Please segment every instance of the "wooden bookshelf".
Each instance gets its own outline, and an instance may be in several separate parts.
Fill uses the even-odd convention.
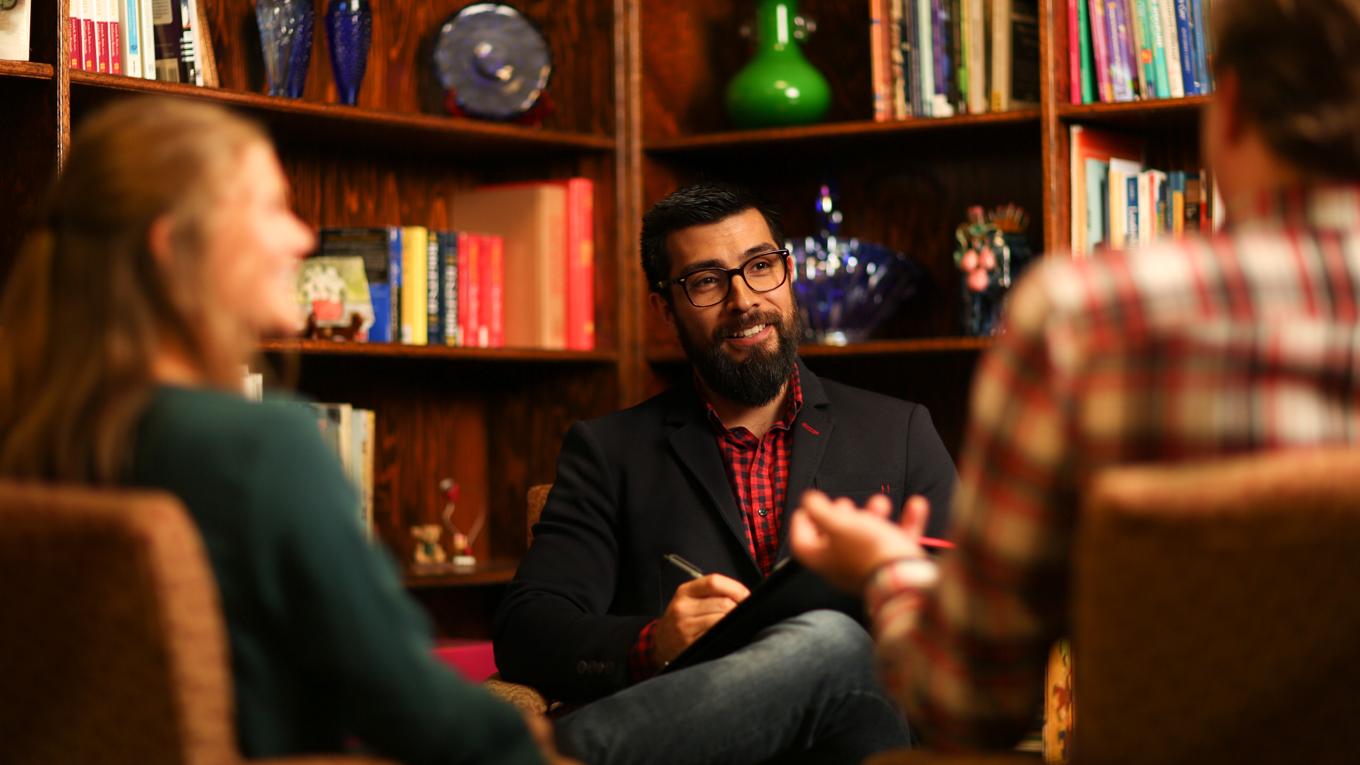
[[[862,120],[807,126],[720,132],[658,139],[647,142],[644,147],[649,154],[689,154],[706,151],[726,151],[773,147],[783,148],[795,144],[818,144],[824,147],[835,147],[851,141],[904,138],[918,132],[952,131],[1000,126],[1023,125],[1039,126],[1040,110],[1018,110],[1007,112],[939,118],[922,118],[881,122]]]
[[[112,98],[135,94],[151,94],[210,101],[232,106],[268,124],[276,132],[290,137],[327,140],[339,135],[347,145],[385,145],[414,153],[470,156],[547,156],[580,152],[612,152],[616,142],[610,137],[557,130],[516,126],[431,114],[387,112],[379,109],[274,97],[252,92],[169,83],[105,74],[71,71],[72,101],[88,107]]]
[[[556,67],[548,90],[553,106],[541,128],[453,118],[446,114],[428,62],[432,34],[463,0],[392,0],[375,19],[367,73],[357,107],[337,105],[324,30],[318,23],[305,93],[297,100],[265,96],[258,36],[249,0],[203,0],[223,87],[207,89],[69,70],[62,0],[33,0],[33,62],[0,62],[0,98],[8,116],[0,163],[0,279],[6,274],[49,179],[64,161],[72,130],[101,104],[146,93],[203,100],[233,108],[264,123],[276,138],[300,217],[313,226],[446,225],[448,193],[482,184],[584,175],[595,180],[596,350],[585,352],[269,342],[259,348],[307,396],[375,409],[379,428],[375,495],[378,532],[399,561],[410,559],[409,526],[438,520],[437,480],[452,475],[464,486],[463,502],[490,508],[477,556],[492,563],[477,573],[411,581],[445,633],[485,630],[490,601],[478,592],[505,580],[524,550],[524,493],[530,485],[552,481],[559,442],[572,422],[637,402],[686,369],[668,330],[650,317],[637,251],[639,219],[648,206],[680,184],[701,178],[737,181],[754,188],[781,209],[789,236],[813,234],[812,198],[821,182],[837,182],[846,219],[842,233],[899,248],[926,268],[928,283],[877,330],[873,341],[843,347],[807,346],[802,353],[818,374],[927,404],[948,447],[957,452],[966,420],[969,382],[988,339],[958,338],[961,286],[952,258],[953,232],[971,205],[1020,204],[1031,213],[1030,243],[1036,252],[1061,249],[1069,231],[1068,130],[1073,123],[1136,131],[1148,136],[1150,156],[1182,164],[1198,161],[1194,126],[1207,98],[1075,106],[1069,103],[1065,1],[1039,0],[1041,100],[1038,110],[876,123],[872,120],[867,0],[803,0],[799,10],[817,20],[819,29],[803,49],[833,85],[832,107],[823,125],[734,131],[723,114],[723,88],[750,55],[738,29],[751,21],[751,6],[719,0],[523,0],[514,4],[546,34]]]
[[[51,80],[55,75],[54,67],[49,64],[38,62],[0,60],[0,78],[20,78],[42,80]]]
[[[473,571],[426,575],[418,575],[407,571],[402,578],[408,589],[425,589],[455,587],[469,587],[507,583],[513,578],[518,565],[518,560],[494,560],[478,565]]]
[[[265,340],[259,350],[265,353],[346,357],[357,359],[419,359],[455,362],[460,361],[549,364],[610,364],[618,361],[618,353],[611,351],[581,351],[511,348],[480,348],[409,345],[382,343],[354,343],[317,340]]]

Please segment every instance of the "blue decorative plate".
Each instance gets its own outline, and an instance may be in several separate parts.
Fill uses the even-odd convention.
[[[538,100],[547,84],[552,70],[551,55],[546,41],[538,29],[513,7],[499,3],[477,3],[466,7],[448,19],[439,30],[434,53],[435,71],[442,86],[453,91],[459,109],[471,116],[501,120],[512,119],[530,110]]]

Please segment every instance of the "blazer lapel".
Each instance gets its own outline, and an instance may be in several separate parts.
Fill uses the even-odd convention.
[[[785,506],[780,526],[780,543],[776,560],[782,560],[788,556],[788,530],[792,513],[800,504],[803,493],[810,488],[819,469],[835,424],[824,389],[819,380],[799,359],[799,370],[804,402],[802,409],[792,428],[792,451]]]
[[[696,397],[681,396],[681,401],[672,410],[668,420],[673,428],[669,438],[671,447],[680,463],[690,474],[706,499],[710,508],[735,536],[741,549],[745,550],[752,566],[757,567],[747,548],[744,522],[732,491],[730,482],[716,443],[715,436],[705,420],[702,402]]]

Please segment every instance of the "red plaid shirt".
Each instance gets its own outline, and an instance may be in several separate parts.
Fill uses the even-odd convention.
[[[1080,488],[1096,470],[1121,463],[1173,460],[1360,440],[1360,187],[1317,187],[1259,199],[1221,234],[1079,261],[1050,260],[1024,279],[1009,303],[1006,332],[979,366],[953,513],[954,551],[942,557],[938,587],[922,596],[903,572],[887,566],[872,579],[867,594],[887,683],[936,747],[1012,745],[1039,707],[1047,649],[1066,628],[1069,561]]]
[[[718,446],[745,524],[747,547],[763,574],[768,575],[774,567],[787,492],[792,442],[789,432],[802,407],[803,397],[798,369],[794,366],[782,415],[761,439],[744,427],[726,428],[711,404],[706,403],[707,414],[716,435]],[[648,677],[655,671],[651,661],[656,624],[655,620],[642,629],[629,654],[630,673],[635,682]]]

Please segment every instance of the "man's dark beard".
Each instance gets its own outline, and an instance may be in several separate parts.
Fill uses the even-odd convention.
[[[764,405],[777,396],[792,374],[797,358],[798,344],[802,334],[801,318],[795,306],[787,322],[781,321],[778,313],[770,312],[746,318],[740,326],[727,326],[720,328],[709,342],[701,347],[681,326],[677,326],[679,338],[688,358],[713,392],[731,401],[752,407]],[[723,348],[723,341],[731,332],[758,324],[767,324],[775,328],[778,338],[777,348],[771,351],[761,347],[752,348],[745,361],[734,360]]]

